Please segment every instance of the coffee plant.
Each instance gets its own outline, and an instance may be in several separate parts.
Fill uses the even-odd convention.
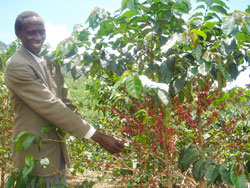
[[[5,86],[4,77],[3,70],[4,72],[5,63],[10,56],[14,53],[17,48],[18,44],[17,42],[13,42],[13,43],[9,45],[7,49],[0,51],[0,138],[1,136],[0,143],[0,169],[1,171],[0,176],[1,174],[0,181],[0,186],[4,188],[4,183],[5,183],[12,167],[11,156],[11,143],[12,129],[14,120],[13,117],[13,113],[10,100],[9,101],[7,87]]]

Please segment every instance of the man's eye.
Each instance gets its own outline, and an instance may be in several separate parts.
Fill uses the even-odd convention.
[[[35,34],[35,32],[33,31],[27,31],[27,35],[32,36],[36,35]]]
[[[39,32],[40,35],[45,35],[45,30],[42,30],[40,31]]]
[[[39,34],[40,36],[44,36],[45,34],[45,30],[40,30],[38,31],[27,31],[27,35],[30,35],[28,36],[33,37]]]

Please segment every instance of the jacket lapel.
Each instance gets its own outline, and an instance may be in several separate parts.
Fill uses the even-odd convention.
[[[45,62],[45,63],[44,67],[47,80],[47,84],[48,84],[50,91],[52,89],[51,82],[52,81],[51,76],[49,73],[47,62],[48,63],[44,58]]]
[[[35,69],[39,74],[38,75],[51,90],[51,82],[48,75],[47,67],[47,63],[45,63],[45,72],[47,77],[47,81],[46,79],[41,68],[32,55],[28,52],[26,48],[22,45],[20,49],[20,52],[28,61]]]

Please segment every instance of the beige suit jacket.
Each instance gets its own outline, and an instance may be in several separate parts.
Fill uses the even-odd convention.
[[[45,69],[47,81],[45,78],[39,65],[28,51],[22,46],[7,62],[5,70],[5,81],[9,91],[10,98],[13,104],[15,119],[15,123],[13,131],[13,135],[14,137],[22,131],[27,131],[38,136],[45,138],[41,146],[41,151],[39,151],[37,144],[32,144],[27,150],[16,151],[13,143],[13,156],[14,166],[20,169],[23,166],[25,157],[28,153],[40,159],[47,157],[52,165],[58,169],[61,150],[62,150],[67,166],[71,164],[68,155],[65,142],[50,141],[46,139],[59,140],[61,139],[56,130],[46,133],[41,132],[41,128],[46,125],[54,125],[59,128],[68,132],[72,135],[81,140],[82,140],[90,128],[90,125],[74,112],[75,106],[73,105],[58,64],[47,59]],[[33,171],[39,175],[51,174],[56,172],[56,169],[50,167],[41,169],[38,164]]]

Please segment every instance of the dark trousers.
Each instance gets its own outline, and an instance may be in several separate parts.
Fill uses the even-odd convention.
[[[52,185],[59,184],[67,185],[66,184],[66,175],[65,166],[65,162],[62,151],[61,153],[60,160],[59,170],[62,171],[64,176],[62,177],[64,178],[60,178],[60,174],[57,174],[54,179],[52,183]],[[50,188],[51,180],[52,176],[47,176],[49,177],[45,177],[46,185],[47,183],[47,188]]]

